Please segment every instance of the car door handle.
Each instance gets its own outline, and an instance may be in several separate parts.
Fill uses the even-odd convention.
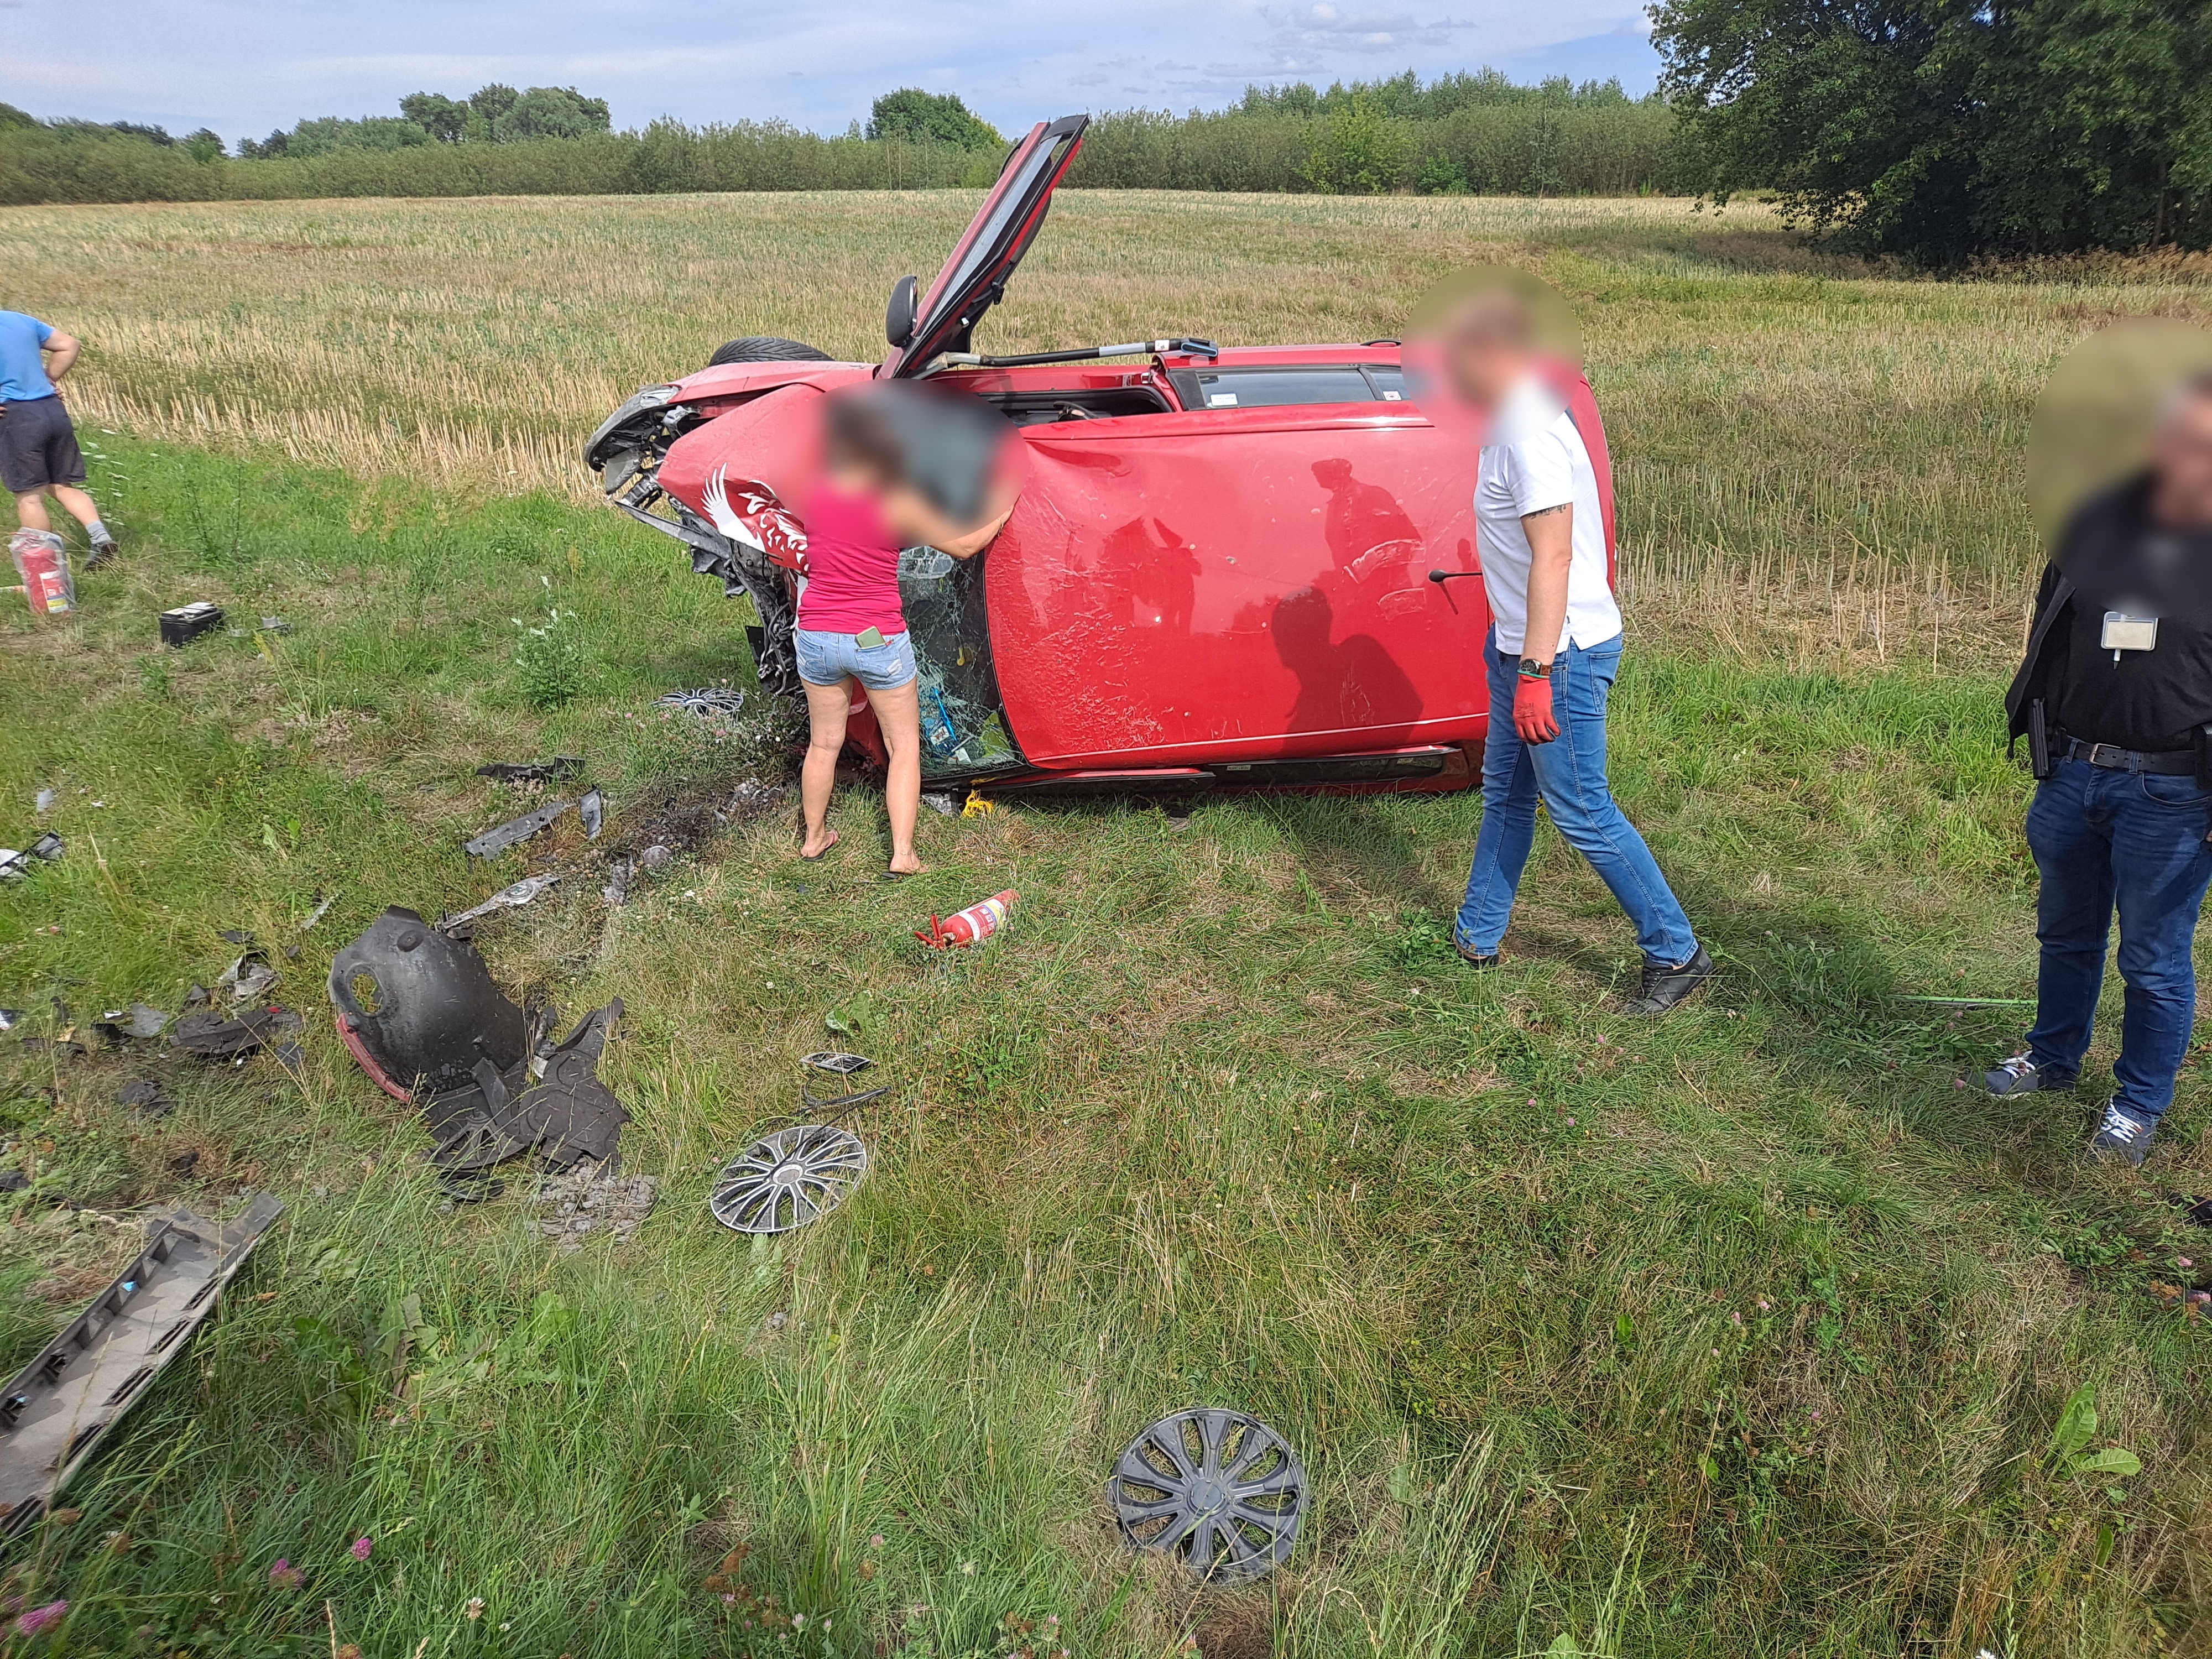
[[[1456,578],[1478,577],[1482,574],[1479,571],[1449,571],[1439,568],[1428,572],[1428,580],[1441,585]]]

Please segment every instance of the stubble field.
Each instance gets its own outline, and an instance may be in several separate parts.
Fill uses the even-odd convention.
[[[0,894],[0,996],[33,1035],[135,998],[170,1006],[234,956],[224,927],[298,947],[277,994],[309,1017],[301,1073],[4,1045],[3,1166],[26,1174],[0,1253],[0,1364],[27,1357],[128,1251],[142,1206],[274,1189],[289,1206],[246,1280],[67,1497],[78,1513],[9,1547],[6,1595],[72,1603],[49,1651],[140,1653],[1074,1655],[1973,1654],[2203,1653],[2212,1528],[2200,1247],[2165,1194],[2212,1191],[2212,1103],[2195,1067],[2142,1180],[2077,1165],[2093,1095],[1990,1103],[1954,1083],[2005,1048],[2024,1011],[1926,1001],[2030,994],[2032,886],[1996,703],[2034,571],[2019,459],[2036,388],[2068,345],[2115,314],[2205,315],[2212,273],[2183,262],[1920,281],[1808,254],[1755,209],[1698,216],[1685,203],[1066,197],[987,330],[990,349],[1189,331],[1238,343],[1385,336],[1437,275],[1475,258],[1533,264],[1577,304],[1619,463],[1632,621],[1613,739],[1618,787],[1725,969],[1717,989],[1656,1027],[1612,1012],[1635,952],[1602,888],[1544,830],[1502,974],[1468,976],[1442,942],[1480,810],[1476,800],[1218,800],[1179,828],[1153,810],[1036,804],[923,826],[928,878],[887,889],[872,798],[841,796],[846,843],[826,867],[799,866],[786,815],[701,817],[678,862],[620,910],[600,902],[599,851],[566,831],[484,871],[458,844],[523,802],[473,774],[483,760],[585,753],[621,847],[781,762],[772,732],[716,736],[649,711],[660,690],[746,675],[738,608],[589,498],[575,446],[619,397],[755,331],[866,356],[890,279],[934,266],[973,200],[953,193],[0,211],[6,295],[88,342],[72,392],[129,555],[59,627],[5,621],[0,841],[58,827],[68,856]],[[556,1252],[516,1182],[495,1203],[442,1209],[412,1120],[351,1068],[322,1001],[328,955],[387,903],[458,910],[528,870],[563,868],[560,887],[480,936],[501,980],[581,1011],[620,994],[629,1014],[605,1070],[632,1110],[624,1159],[664,1184],[635,1240]],[[1100,1498],[1113,1455],[1146,1420],[1193,1402],[1249,1408],[1299,1447],[1316,1490],[1297,1554],[1256,1588],[1201,1589],[1115,1541]],[[798,1097],[794,1056],[835,1040],[876,1055],[896,1089],[860,1121],[875,1165],[847,1211],[776,1244],[749,1245],[704,1214],[710,1168]],[[1024,896],[1006,938],[939,963],[907,938],[915,921],[1006,885]],[[157,650],[153,612],[202,596],[289,625]],[[2052,1436],[2082,1389],[2140,1474],[2086,1476]],[[118,1085],[150,1069],[180,1103],[151,1121],[115,1103]],[[550,606],[574,655],[517,647]]]

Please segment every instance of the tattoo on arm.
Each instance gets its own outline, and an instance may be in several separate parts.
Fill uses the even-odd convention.
[[[1573,503],[1566,502],[1535,510],[1522,515],[1524,520],[1552,515],[1570,510]]]

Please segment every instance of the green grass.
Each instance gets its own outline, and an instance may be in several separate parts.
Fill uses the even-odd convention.
[[[842,795],[840,852],[803,866],[782,814],[724,826],[616,913],[573,826],[485,871],[458,849],[524,798],[473,775],[483,760],[586,753],[623,845],[761,764],[761,746],[641,716],[659,690],[746,674],[740,613],[640,529],[549,495],[475,498],[118,436],[94,471],[131,549],[58,627],[0,610],[0,838],[21,845],[46,786],[69,854],[0,895],[0,1002],[39,1011],[174,1000],[234,955],[223,927],[298,946],[279,994],[309,1018],[304,1073],[1,1049],[0,1164],[30,1174],[0,1246],[0,1364],[25,1358],[129,1251],[140,1206],[276,1190],[289,1207],[217,1315],[67,1494],[79,1515],[9,1547],[9,1594],[73,1604],[49,1653],[960,1656],[1067,1648],[1077,1656],[1256,1656],[2185,1654],[2208,1639],[2207,1326],[2154,1287],[2212,1283],[2162,1191],[2207,1188],[2212,1092],[2194,1066],[2143,1179],[2078,1165],[2092,1096],[1990,1103],[1954,1081],[2007,1048],[2022,1010],[1953,1010],[1907,998],[2030,994],[2033,878],[2017,831],[2028,785],[2003,758],[1998,702],[2013,617],[1966,609],[1936,654],[1725,629],[1690,587],[1646,592],[1615,708],[1616,783],[1725,969],[1717,988],[1656,1026],[1610,1012],[1636,968],[1632,937],[1601,886],[1544,829],[1503,973],[1468,975],[1442,942],[1480,812],[1476,799],[1214,799],[1179,830],[1156,811],[1033,802],[921,828],[929,878],[885,887],[877,801]],[[580,1011],[619,994],[629,1012],[604,1071],[633,1111],[623,1151],[664,1192],[635,1241],[561,1255],[537,1233],[524,1191],[447,1213],[424,1173],[419,1124],[351,1067],[320,994],[329,955],[387,903],[455,908],[547,865],[568,879],[480,937],[501,981]],[[1807,447],[1806,468],[1864,481],[1897,557],[1931,569],[1944,550],[1911,526],[1966,520],[1979,475],[1945,483],[1942,456],[2014,453],[1948,370],[1884,356],[1902,317],[1929,333],[1997,292],[1898,283],[1856,335],[1831,311],[1859,369],[1790,395],[1836,405],[1820,447],[1730,388],[1695,340],[1724,334],[1729,284],[1783,337],[1796,279],[1630,251],[1590,270],[1653,347],[1623,377],[1623,472],[1647,570],[1753,496],[1705,498],[1685,439],[1697,409],[1733,410],[1731,480]],[[1115,1541],[1100,1496],[1113,1455],[1146,1420],[1194,1401],[1254,1410],[1300,1449],[1316,1498],[1290,1565],[1257,1589],[1207,1591]],[[774,1245],[750,1245],[705,1214],[710,1170],[797,1098],[796,1055],[829,1042],[833,1012],[897,1086],[861,1123],[875,1166],[848,1211]],[[1004,886],[1022,891],[1010,930],[981,951],[933,959],[911,927]],[[2085,1383],[2139,1477],[2082,1477],[2052,1446],[2062,1407]],[[198,597],[291,627],[161,651],[154,613]],[[520,627],[572,611],[583,661],[553,676],[516,662]],[[134,1121],[114,1091],[150,1062],[182,1102],[168,1119]],[[1874,405],[1922,385],[1916,468]]]

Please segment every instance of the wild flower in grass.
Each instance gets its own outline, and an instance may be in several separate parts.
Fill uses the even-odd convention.
[[[304,1583],[305,1575],[303,1571],[295,1566],[286,1559],[280,1558],[272,1565],[268,1576],[272,1587],[282,1590],[291,1591],[299,1589]]]
[[[972,1576],[976,1572],[976,1563],[972,1559],[963,1563],[960,1571],[964,1575]]]
[[[22,1613],[12,1622],[12,1634],[21,1637],[29,1637],[61,1621],[68,1613],[70,1604],[65,1599],[61,1599]]]
[[[1758,1300],[1757,1305],[1760,1311],[1765,1312],[1772,1310],[1769,1301],[1763,1297]]]
[[[371,1537],[363,1535],[356,1540],[350,1547],[350,1553],[356,1561],[366,1563],[370,1559],[373,1546]]]
[[[483,1598],[479,1596],[472,1596],[465,1604],[463,1611],[465,1618],[471,1621],[479,1620],[483,1614],[485,1604]]]
[[[2191,1268],[2196,1265],[2191,1258],[2185,1256],[2177,1257],[2177,1265],[2180,1267],[2185,1269]]]
[[[869,1547],[875,1550],[880,1550],[885,1547],[885,1540],[884,1535],[879,1533],[872,1536]]]
[[[1731,1322],[1739,1328],[1742,1325],[1742,1316],[1739,1311],[1731,1311]]]
[[[791,1617],[791,1624],[794,1629],[804,1629],[806,1621],[804,1613],[794,1613]]]

